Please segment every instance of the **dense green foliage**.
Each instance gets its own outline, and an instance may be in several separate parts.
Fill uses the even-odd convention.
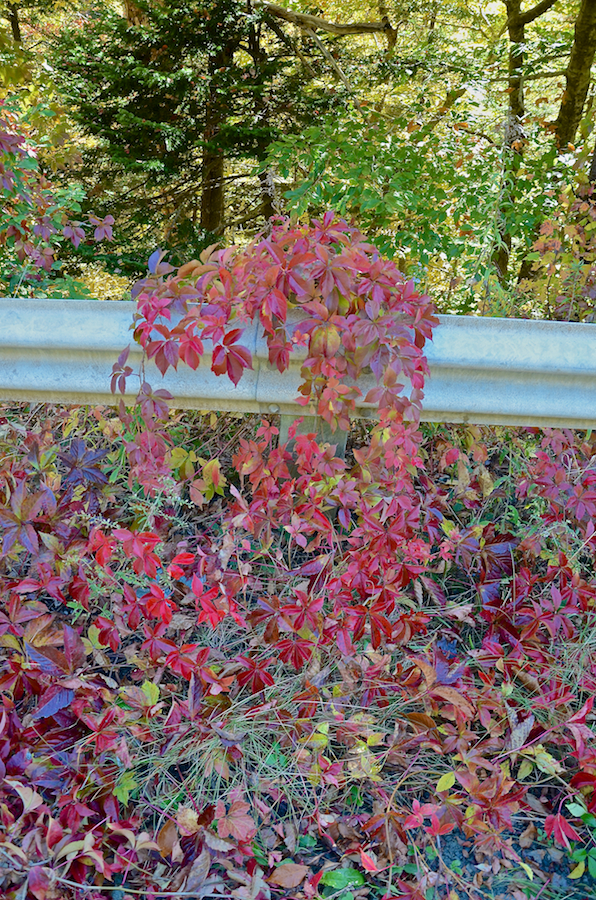
[[[186,3],[175,0],[158,5],[145,3],[135,6],[135,24],[101,4],[85,13],[85,23],[61,35],[53,57],[59,85],[77,123],[95,140],[84,153],[83,176],[104,205],[122,221],[122,236],[140,255],[159,244],[178,253],[180,259],[189,258],[220,235],[234,218],[254,219],[275,213],[270,199],[250,185],[254,159],[262,161],[273,137],[289,132],[334,106],[321,89],[304,90],[307,71],[272,31],[263,39],[263,15],[231,0]],[[249,192],[236,215],[230,215],[217,195],[220,181],[229,182],[240,203],[241,192]],[[237,168],[239,160],[252,163]]]
[[[344,4],[327,0],[315,9],[295,3],[290,11],[267,2],[247,4],[230,0],[142,2],[123,5],[97,2],[78,11],[46,14],[39,6],[17,10],[23,40],[17,45],[5,32],[0,68],[4,81],[18,70],[22,93],[42,83],[63,103],[58,119],[71,123],[73,153],[53,148],[61,179],[81,183],[96,213],[115,217],[118,236],[111,253],[82,245],[77,256],[100,261],[111,271],[140,272],[149,253],[159,246],[169,250],[180,263],[217,239],[251,237],[276,211],[302,215],[333,208],[348,216],[438,298],[441,308],[463,311],[505,312],[520,308],[518,281],[531,275],[531,253],[543,221],[555,210],[561,190],[586,178],[591,152],[589,72],[596,42],[595,16],[587,0],[576,0],[569,9],[549,0],[524,9],[518,0],[478,7],[468,2],[365,4],[355,12]],[[50,46],[49,67],[38,48]]]

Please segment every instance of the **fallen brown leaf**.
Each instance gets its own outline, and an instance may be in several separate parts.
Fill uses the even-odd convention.
[[[531,822],[526,828],[519,836],[519,843],[520,847],[524,849],[528,849],[536,839],[538,834],[536,826]]]
[[[203,847],[202,851],[195,859],[190,870],[185,887],[185,892],[200,892],[201,887],[203,887],[210,871],[212,859],[207,847]]]
[[[160,855],[164,858],[172,853],[174,845],[178,837],[178,833],[176,825],[172,820],[168,820],[160,830],[157,835],[157,842],[159,849]]]
[[[287,863],[279,866],[273,872],[267,879],[268,882],[286,888],[293,888],[299,886],[309,872],[309,867],[293,863]]]

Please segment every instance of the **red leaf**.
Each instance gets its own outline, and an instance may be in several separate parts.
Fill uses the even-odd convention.
[[[237,800],[232,803],[226,814],[224,804],[220,802],[216,810],[216,815],[218,819],[218,833],[221,837],[225,838],[230,835],[242,843],[251,840],[255,836],[257,829],[253,819],[248,813],[250,808],[248,804],[243,801]]]
[[[191,553],[187,552],[181,552],[175,556],[172,560],[172,564],[184,566],[184,565],[188,565],[193,563],[195,559],[195,555]]]
[[[276,647],[282,660],[292,665],[294,669],[298,671],[311,658],[315,645],[313,642],[293,636],[294,637],[277,641]]]
[[[149,615],[162,621],[167,625],[171,622],[173,613],[177,608],[171,597],[166,597],[163,590],[158,585],[151,585],[149,593],[144,595],[140,599],[146,602],[146,608]]]
[[[60,841],[61,841],[64,835],[64,831],[62,826],[59,821],[49,816],[48,825],[46,836],[46,844],[50,850]]]
[[[115,652],[120,644],[120,636],[117,627],[114,622],[102,616],[98,616],[95,621],[95,625],[98,629],[98,641],[104,646],[108,646]]]
[[[366,854],[360,846],[359,850],[361,858],[361,862],[362,866],[366,871],[373,872],[377,872],[378,868],[375,862],[370,855]]]
[[[71,673],[83,665],[86,658],[85,647],[78,633],[69,625],[64,625],[64,654]]]
[[[30,893],[38,900],[46,900],[51,897],[56,896],[52,888],[53,876],[52,870],[47,867],[41,866],[35,866],[29,870],[28,879],[28,888]]]
[[[550,815],[546,817],[544,825],[547,836],[554,837],[555,842],[570,849],[569,839],[580,842],[584,840],[562,814],[559,813],[554,815]]]

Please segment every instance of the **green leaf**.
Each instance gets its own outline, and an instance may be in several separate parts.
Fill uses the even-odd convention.
[[[567,808],[571,815],[575,817],[582,817],[587,811],[585,807],[577,803],[571,802],[567,803]]]
[[[138,787],[136,780],[132,771],[126,771],[119,779],[114,791],[116,797],[124,806],[128,805],[130,793]]]
[[[322,883],[337,890],[352,886],[361,886],[365,884],[366,880],[363,874],[357,870],[349,868],[326,871],[321,879]]]

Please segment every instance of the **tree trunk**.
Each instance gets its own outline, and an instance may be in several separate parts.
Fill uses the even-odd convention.
[[[596,50],[596,0],[582,0],[576,21],[574,39],[566,72],[566,86],[555,125],[555,141],[558,148],[564,152],[569,144],[573,143],[580,123],[590,83],[590,73]],[[521,265],[517,282],[533,277],[533,263],[525,259]],[[589,173],[589,181],[596,186],[596,146],[595,146]],[[538,238],[539,226],[537,226],[533,238]]]
[[[203,152],[202,169],[201,218],[200,223],[203,230],[210,233],[219,234],[223,230],[224,208],[224,154],[220,148],[215,148],[206,144]],[[205,142],[209,141],[216,136],[221,120],[215,121],[213,117],[209,121],[209,132],[205,131]]]
[[[263,169],[259,174],[262,207],[260,212],[269,223],[273,216],[277,215],[275,186],[271,169]],[[260,29],[251,24],[249,31],[248,48],[257,72],[261,72],[267,61],[267,54],[262,48]],[[264,127],[269,126],[270,116],[270,110],[265,91],[257,91],[254,99],[255,111],[255,119]],[[260,163],[265,160],[269,141],[264,137],[258,139],[257,148],[257,158]]]
[[[508,70],[509,108],[509,120],[508,126],[515,134],[515,129],[520,126],[525,114],[522,79],[523,74],[524,54],[525,26],[520,17],[521,0],[507,0],[508,28],[510,45]]]
[[[268,221],[277,214],[276,205],[277,199],[275,193],[275,187],[271,170],[267,169],[259,173],[259,179],[261,187],[262,207],[262,214]]]
[[[201,205],[201,229],[212,234],[220,234],[224,227],[224,175],[225,159],[222,147],[218,145],[218,136],[225,118],[224,100],[218,90],[217,73],[219,69],[225,69],[231,64],[235,47],[229,44],[209,59],[210,88],[206,105],[206,112],[202,164]]]
[[[504,179],[508,186],[504,188],[501,200],[498,223],[499,245],[494,252],[492,258],[500,281],[504,283],[507,276],[512,241],[508,223],[509,212],[515,204],[515,185],[527,139],[523,126],[525,111],[523,88],[523,71],[525,59],[525,26],[536,20],[551,8],[557,0],[541,0],[528,10],[522,13],[521,0],[503,0],[507,10],[507,26],[510,44],[508,73],[509,105],[508,116],[505,128],[504,142],[507,155],[505,166]],[[595,4],[596,0],[587,0],[588,3]]]
[[[591,69],[596,49],[596,0],[582,0],[575,26],[574,40],[566,72],[566,85],[555,127],[555,139],[559,149],[565,151],[568,145],[573,143],[581,118],[589,86]]]
[[[589,172],[589,181],[591,185],[596,186],[596,143],[594,149],[592,156],[590,169]]]
[[[504,148],[506,156],[505,163],[504,182],[508,185],[514,182],[519,168],[525,137],[523,126],[525,111],[523,88],[523,77],[525,26],[521,16],[521,0],[506,0],[508,19],[508,30],[510,45],[509,53],[508,80],[509,106],[504,131]],[[492,255],[492,261],[502,284],[507,277],[512,242],[508,224],[508,208],[514,204],[513,188],[508,186],[503,189],[497,223],[499,242]]]
[[[11,28],[13,40],[17,43],[22,43],[22,36],[20,28],[20,24],[17,5],[9,2],[7,4],[8,17]]]

